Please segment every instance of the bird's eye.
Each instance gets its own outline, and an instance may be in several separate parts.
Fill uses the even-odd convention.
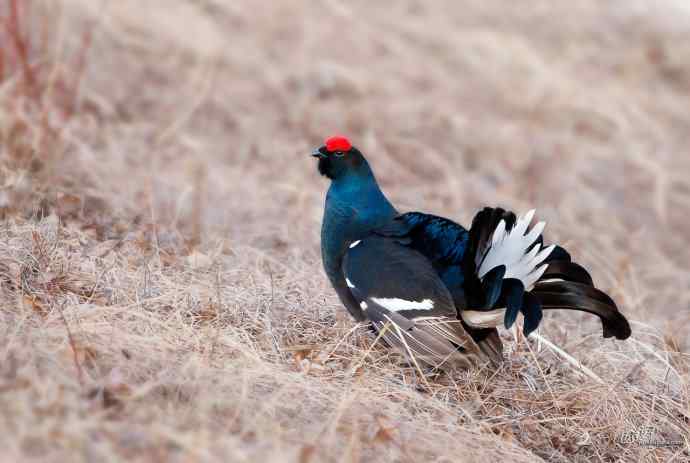
[[[345,153],[342,151],[335,151],[333,154],[337,157],[343,157]]]

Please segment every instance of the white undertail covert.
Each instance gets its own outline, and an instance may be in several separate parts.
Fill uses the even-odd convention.
[[[528,228],[534,217],[536,210],[532,210],[518,218],[513,228],[508,231],[504,219],[499,223],[494,232],[491,242],[483,249],[478,250],[476,260],[478,267],[478,275],[481,279],[491,270],[501,265],[506,265],[505,279],[511,278],[521,280],[527,292],[531,290],[547,269],[548,264],[541,265],[555,249],[555,245],[544,248],[542,244],[535,244],[545,228],[545,222],[538,222],[530,231]],[[533,248],[528,252],[529,247]]]

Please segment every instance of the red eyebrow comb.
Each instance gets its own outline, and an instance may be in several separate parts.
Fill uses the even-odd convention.
[[[326,140],[325,144],[328,152],[343,151],[343,152],[348,151],[352,148],[351,142],[344,136],[337,135],[331,137]]]

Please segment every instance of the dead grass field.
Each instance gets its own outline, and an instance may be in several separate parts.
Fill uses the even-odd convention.
[[[300,462],[334,461],[690,462],[690,9],[685,1],[587,0],[572,2],[474,0],[429,2],[164,0],[10,0],[0,3],[0,202],[0,461],[155,461]],[[633,322],[634,337],[626,342],[602,341],[599,323],[582,315],[547,313],[542,333],[601,376],[602,384],[566,365],[548,350],[507,336],[507,361],[499,371],[480,370],[429,379],[428,386],[345,315],[321,270],[318,238],[325,184],[307,153],[333,131],[347,133],[369,157],[386,192],[400,208],[435,212],[468,223],[478,207],[498,204],[521,212],[534,206],[548,223],[547,237],[568,247]],[[646,429],[668,447],[624,442],[631,432]],[[11,4],[18,5],[21,30],[12,30]]]

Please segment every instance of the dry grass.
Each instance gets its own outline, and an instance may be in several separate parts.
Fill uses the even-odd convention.
[[[0,231],[0,444],[2,460],[75,461],[690,461],[690,271],[690,158],[687,154],[690,127],[690,11],[684,1],[540,2],[463,1],[345,2],[178,0],[96,2],[89,0],[12,0],[0,6],[0,198],[3,221]],[[307,153],[333,130],[348,133],[369,156],[386,191],[399,206],[444,214],[467,223],[479,206],[497,203],[520,211],[535,205],[549,224],[548,237],[567,246],[634,321],[634,337],[627,342],[602,341],[597,321],[571,314],[547,314],[543,332],[605,381],[601,385],[531,342],[506,336],[508,362],[498,371],[470,371],[423,380],[347,318],[322,274],[318,252],[318,230],[325,186]],[[627,434],[651,426],[658,440],[680,441],[679,446],[647,447],[623,442]],[[11,5],[19,6],[17,27],[10,26]]]

